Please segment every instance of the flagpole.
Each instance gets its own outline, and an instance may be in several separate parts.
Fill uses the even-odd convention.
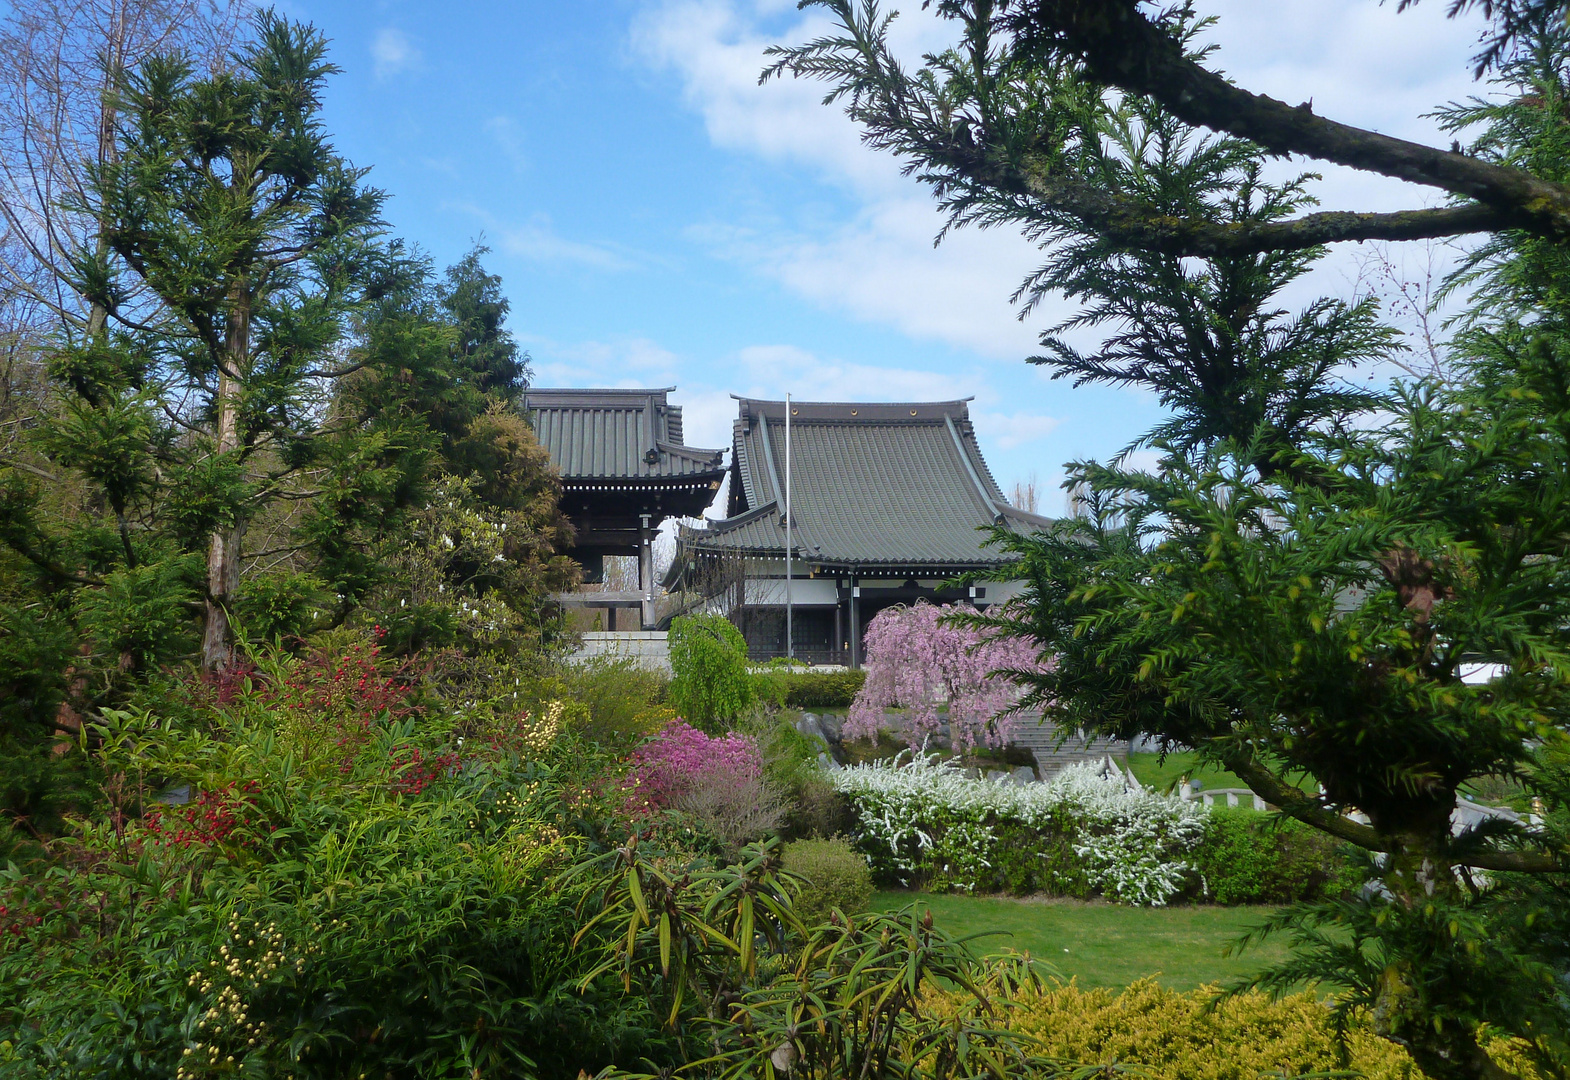
[[[785,513],[785,569],[787,657],[794,660],[792,575],[792,558],[793,550],[792,535],[793,525],[791,513],[792,473],[791,429],[791,395],[787,393],[785,399],[785,491],[784,495]]]

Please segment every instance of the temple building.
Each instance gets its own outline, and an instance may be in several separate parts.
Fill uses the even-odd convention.
[[[523,406],[538,439],[563,479],[561,506],[576,528],[576,548],[568,553],[584,567],[586,583],[602,582],[605,556],[637,556],[639,573],[636,591],[567,594],[556,598],[565,604],[606,609],[609,629],[616,630],[617,609],[637,611],[637,624],[623,629],[650,629],[655,623],[653,541],[662,522],[672,517],[698,517],[713,502],[725,476],[724,451],[685,446],[681,407],[669,404],[671,388],[624,390],[530,389]]]
[[[937,603],[965,601],[983,608],[1018,594],[1020,583],[999,581],[958,589],[945,582],[967,572],[995,568],[1012,556],[984,544],[993,525],[1027,534],[1051,524],[1047,519],[1008,505],[980,452],[966,400],[896,404],[790,402],[790,604],[794,655],[808,662],[860,665],[862,634],[872,617],[888,606],[924,599]],[[663,580],[688,606],[722,611],[741,626],[754,660],[786,655],[786,402],[738,398],[725,519],[679,528],[676,557]]]

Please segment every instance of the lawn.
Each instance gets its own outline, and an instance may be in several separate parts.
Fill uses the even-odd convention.
[[[1163,986],[1182,991],[1210,983],[1230,984],[1286,957],[1285,942],[1270,941],[1227,959],[1222,950],[1262,920],[1271,909],[1240,907],[1208,907],[1137,908],[1079,901],[985,898],[892,891],[877,893],[872,907],[889,911],[916,902],[931,908],[935,923],[956,936],[996,931],[1007,932],[978,940],[973,946],[981,952],[1023,951],[1052,964],[1065,979],[1074,977],[1082,987],[1123,987],[1140,978],[1156,974]]]
[[[1210,766],[1199,766],[1197,754],[1190,752],[1175,752],[1167,754],[1164,761],[1159,753],[1130,753],[1127,758],[1130,769],[1142,784],[1159,792],[1174,791],[1184,775],[1202,783],[1207,789],[1246,788],[1247,784],[1232,773]]]
[[[1166,754],[1164,761],[1159,753],[1130,753],[1127,758],[1129,768],[1142,784],[1159,792],[1170,792],[1175,790],[1185,775],[1200,783],[1204,789],[1249,788],[1248,784],[1234,774],[1210,765],[1201,765],[1195,752],[1187,751]],[[1316,784],[1307,776],[1299,774],[1287,779],[1304,790],[1313,791]]]

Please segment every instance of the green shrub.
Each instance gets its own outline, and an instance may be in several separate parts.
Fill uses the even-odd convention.
[[[586,715],[575,727],[581,735],[614,752],[626,752],[650,735],[664,727],[676,714],[664,705],[670,681],[661,673],[642,666],[634,660],[622,657],[602,656],[568,666],[562,673],[563,693],[561,697],[584,707]]]
[[[311,573],[275,572],[249,577],[243,582],[237,604],[239,625],[251,640],[262,643],[304,635],[318,619],[323,610],[331,607],[331,590]]]
[[[992,864],[977,886],[980,892],[1005,892],[1020,896],[1038,893],[1087,900],[1094,892],[1086,872],[1084,859],[1074,851],[1074,843],[1080,824],[1075,815],[1065,808],[1037,826],[1002,821],[995,826],[997,841],[992,850]]]
[[[832,671],[816,671],[803,665],[775,660],[754,671],[753,676],[757,697],[783,707],[801,709],[848,708],[865,681],[865,672],[860,670]]]
[[[1422,1076],[1403,1049],[1377,1036],[1365,1021],[1347,1030],[1344,1059],[1330,1011],[1312,991],[1277,1000],[1257,991],[1215,1001],[1215,991],[1203,989],[1185,993],[1164,989],[1152,980],[1143,980],[1121,992],[1082,990],[1075,986],[1023,987],[1014,996],[1015,1008],[1003,1012],[1010,1030],[1038,1037],[1047,1054],[1090,1065],[1117,1063],[1174,1080],[1255,1080],[1263,1076],[1299,1076],[1352,1070],[1370,1080],[1418,1080]]]
[[[736,718],[757,699],[757,686],[748,668],[747,645],[739,630],[727,620],[716,614],[699,614],[673,619],[668,639],[673,676],[669,689],[669,702],[690,724],[701,729],[713,729],[719,722]]]
[[[791,716],[755,708],[738,723],[738,730],[752,737],[759,750],[765,777],[774,788],[785,795],[789,803],[780,833],[787,838],[827,837],[850,829],[854,822],[850,805],[828,782],[818,762],[825,746],[819,739],[803,734],[795,728]]]
[[[786,690],[784,704],[790,707],[801,709],[849,707],[865,681],[866,673],[860,669],[834,672],[809,672],[791,673],[786,678]]]
[[[871,901],[873,890],[871,875],[864,858],[846,841],[836,838],[793,841],[783,847],[783,865],[786,870],[801,875],[807,880],[793,906],[805,925],[811,926],[825,921],[835,908],[850,915],[865,911]]]
[[[589,755],[569,738],[546,740],[540,719],[497,742],[469,740],[459,760],[442,717],[426,715],[407,665],[389,666],[370,649],[292,659],[259,655],[260,671],[199,726],[181,727],[156,714],[107,709],[93,730],[92,761],[119,816],[87,821],[50,847],[56,863],[43,873],[10,864],[0,873],[0,1075],[24,1078],[89,1075],[100,1078],[259,1076],[567,1076],[659,1052],[658,1021],[616,982],[579,991],[598,938],[574,950],[583,885],[562,876],[577,854],[586,793],[561,783],[567,764]],[[152,806],[150,794],[171,780],[189,783],[198,796],[183,807]]]
[[[1220,904],[1281,903],[1316,899],[1344,891],[1351,868],[1337,841],[1318,830],[1288,818],[1241,808],[1213,807],[1208,819],[1204,839],[1193,857],[1198,866],[1209,898]]]

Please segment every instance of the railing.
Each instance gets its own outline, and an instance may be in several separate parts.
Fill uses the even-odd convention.
[[[1204,789],[1196,790],[1184,784],[1178,795],[1185,801],[1200,801],[1206,806],[1213,806],[1221,799],[1226,806],[1236,807],[1245,803],[1257,811],[1265,811],[1268,805],[1266,800],[1247,788]]]
[[[798,647],[795,651],[795,659],[805,664],[845,666],[850,666],[850,651],[845,649],[806,649]],[[757,664],[786,656],[784,648],[771,648],[751,647],[749,651],[749,659]]]

